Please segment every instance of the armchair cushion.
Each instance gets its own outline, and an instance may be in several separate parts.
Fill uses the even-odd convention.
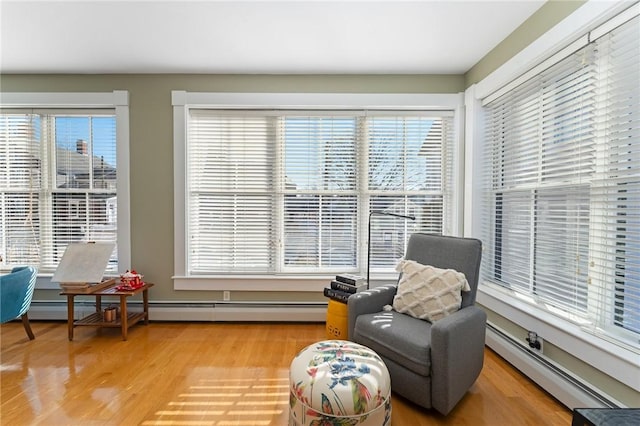
[[[415,318],[426,320],[433,322],[443,318],[460,309],[462,299],[460,291],[469,291],[470,287],[464,274],[452,269],[443,269],[421,264],[412,260],[401,260],[398,264],[396,270],[402,273],[397,292],[393,302],[393,309],[398,312],[407,314]]]
[[[430,376],[431,360],[431,330],[432,324],[426,321],[418,319],[393,311],[386,311],[377,313],[360,315],[357,319],[353,339],[370,348],[380,355],[404,366],[415,373],[424,376]]]

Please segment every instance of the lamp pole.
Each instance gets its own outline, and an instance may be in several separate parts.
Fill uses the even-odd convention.
[[[370,287],[370,270],[371,248],[371,234],[372,216],[376,215],[397,217],[405,219],[416,220],[415,216],[411,215],[403,215],[394,213],[375,210],[371,210],[369,214],[368,233],[368,244],[367,242],[368,247],[367,268],[367,289],[371,288]]]

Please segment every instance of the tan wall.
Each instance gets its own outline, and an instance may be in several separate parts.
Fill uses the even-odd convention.
[[[2,75],[0,79],[0,89],[6,92],[97,92],[119,90],[129,90],[130,112],[130,164],[132,266],[145,275],[146,279],[157,284],[150,293],[151,301],[167,301],[222,300],[221,292],[174,291],[171,277],[173,273],[173,133],[171,97],[171,90],[211,92],[323,92],[346,93],[458,93],[464,90],[463,76],[369,75],[365,76],[353,75],[168,75]],[[238,292],[233,294],[233,300],[294,300],[298,301],[327,300],[320,294],[298,293],[258,293]],[[41,300],[59,299],[58,291],[52,290],[38,290],[33,298]]]
[[[195,300],[218,300],[222,296],[217,292],[174,291],[171,278],[173,271],[173,153],[171,91],[176,90],[211,92],[316,92],[349,93],[459,93],[471,84],[483,78],[532,41],[581,5],[583,1],[550,1],[477,64],[465,75],[181,75],[164,74],[86,75],[0,75],[0,90],[10,92],[67,92],[128,90],[130,102],[130,126],[132,265],[157,285],[151,293],[152,300],[190,301]],[[249,300],[322,300],[322,295],[265,293],[241,293],[238,297]],[[35,299],[55,299],[59,297],[54,289],[36,291]]]
[[[128,74],[124,75],[0,75],[0,90],[8,92],[67,92],[128,90],[130,100],[131,222],[132,266],[144,273],[147,279],[156,283],[150,298],[156,301],[168,301],[221,300],[219,292],[174,291],[171,277],[173,273],[173,153],[171,90],[211,92],[304,92],[361,93],[459,93],[471,84],[480,80],[581,5],[584,1],[554,1],[549,2],[470,70],[466,75],[174,75],[169,74],[151,75]],[[322,295],[268,293],[237,293],[233,299],[258,300],[324,300]],[[57,292],[53,290],[38,290],[35,299],[58,299]]]
[[[151,293],[152,300],[218,300],[222,296],[216,292],[174,292],[171,278],[173,271],[173,153],[171,91],[176,90],[211,92],[318,92],[349,93],[459,93],[471,84],[480,80],[581,5],[583,1],[554,1],[549,2],[477,64],[465,75],[181,75],[164,74],[86,75],[0,75],[0,90],[8,92],[67,92],[128,90],[130,102],[130,126],[132,265],[157,285]],[[252,300],[308,300],[309,294],[242,293],[240,297]],[[36,291],[35,299],[55,299],[59,297],[54,289]],[[311,298],[323,300],[320,296]]]
[[[508,60],[557,24],[581,6],[585,4],[587,0],[549,0],[525,22],[521,25],[469,70],[465,75],[465,88],[480,81],[494,71]]]
[[[131,189],[132,265],[157,284],[150,293],[151,301],[210,301],[223,299],[219,292],[174,291],[171,277],[173,272],[173,159],[171,90],[215,92],[322,92],[349,93],[457,93],[484,78],[554,25],[585,3],[584,1],[553,1],[548,2],[537,12],[463,76],[401,75],[126,75],[0,75],[0,90],[10,92],[59,92],[128,90],[130,95],[131,167]],[[545,343],[546,355],[598,385],[623,401],[638,401],[639,394],[603,375],[597,369],[585,365],[576,357]],[[321,294],[264,292],[234,294],[234,300],[320,300],[326,300]],[[516,324],[492,312],[488,312],[491,320],[516,335],[521,335],[525,331]],[[56,290],[41,290],[36,292],[35,299],[61,299]]]

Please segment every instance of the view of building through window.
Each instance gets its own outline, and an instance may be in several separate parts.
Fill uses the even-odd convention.
[[[2,112],[0,116],[0,238],[1,269],[10,269],[13,265],[28,264],[37,265],[41,272],[54,271],[68,244],[78,242],[115,242],[117,234],[117,212],[115,116],[111,114],[89,115],[74,112],[56,114],[31,112],[27,113]],[[115,250],[108,270],[117,271],[117,258]]]

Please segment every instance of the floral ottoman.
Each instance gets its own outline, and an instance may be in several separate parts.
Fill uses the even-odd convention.
[[[322,426],[334,425],[339,426],[355,425],[370,426],[387,426],[391,424],[390,377],[386,366],[379,356],[369,348],[352,342],[340,340],[328,340],[315,343],[302,350],[292,361],[290,367],[290,404],[289,425]]]

